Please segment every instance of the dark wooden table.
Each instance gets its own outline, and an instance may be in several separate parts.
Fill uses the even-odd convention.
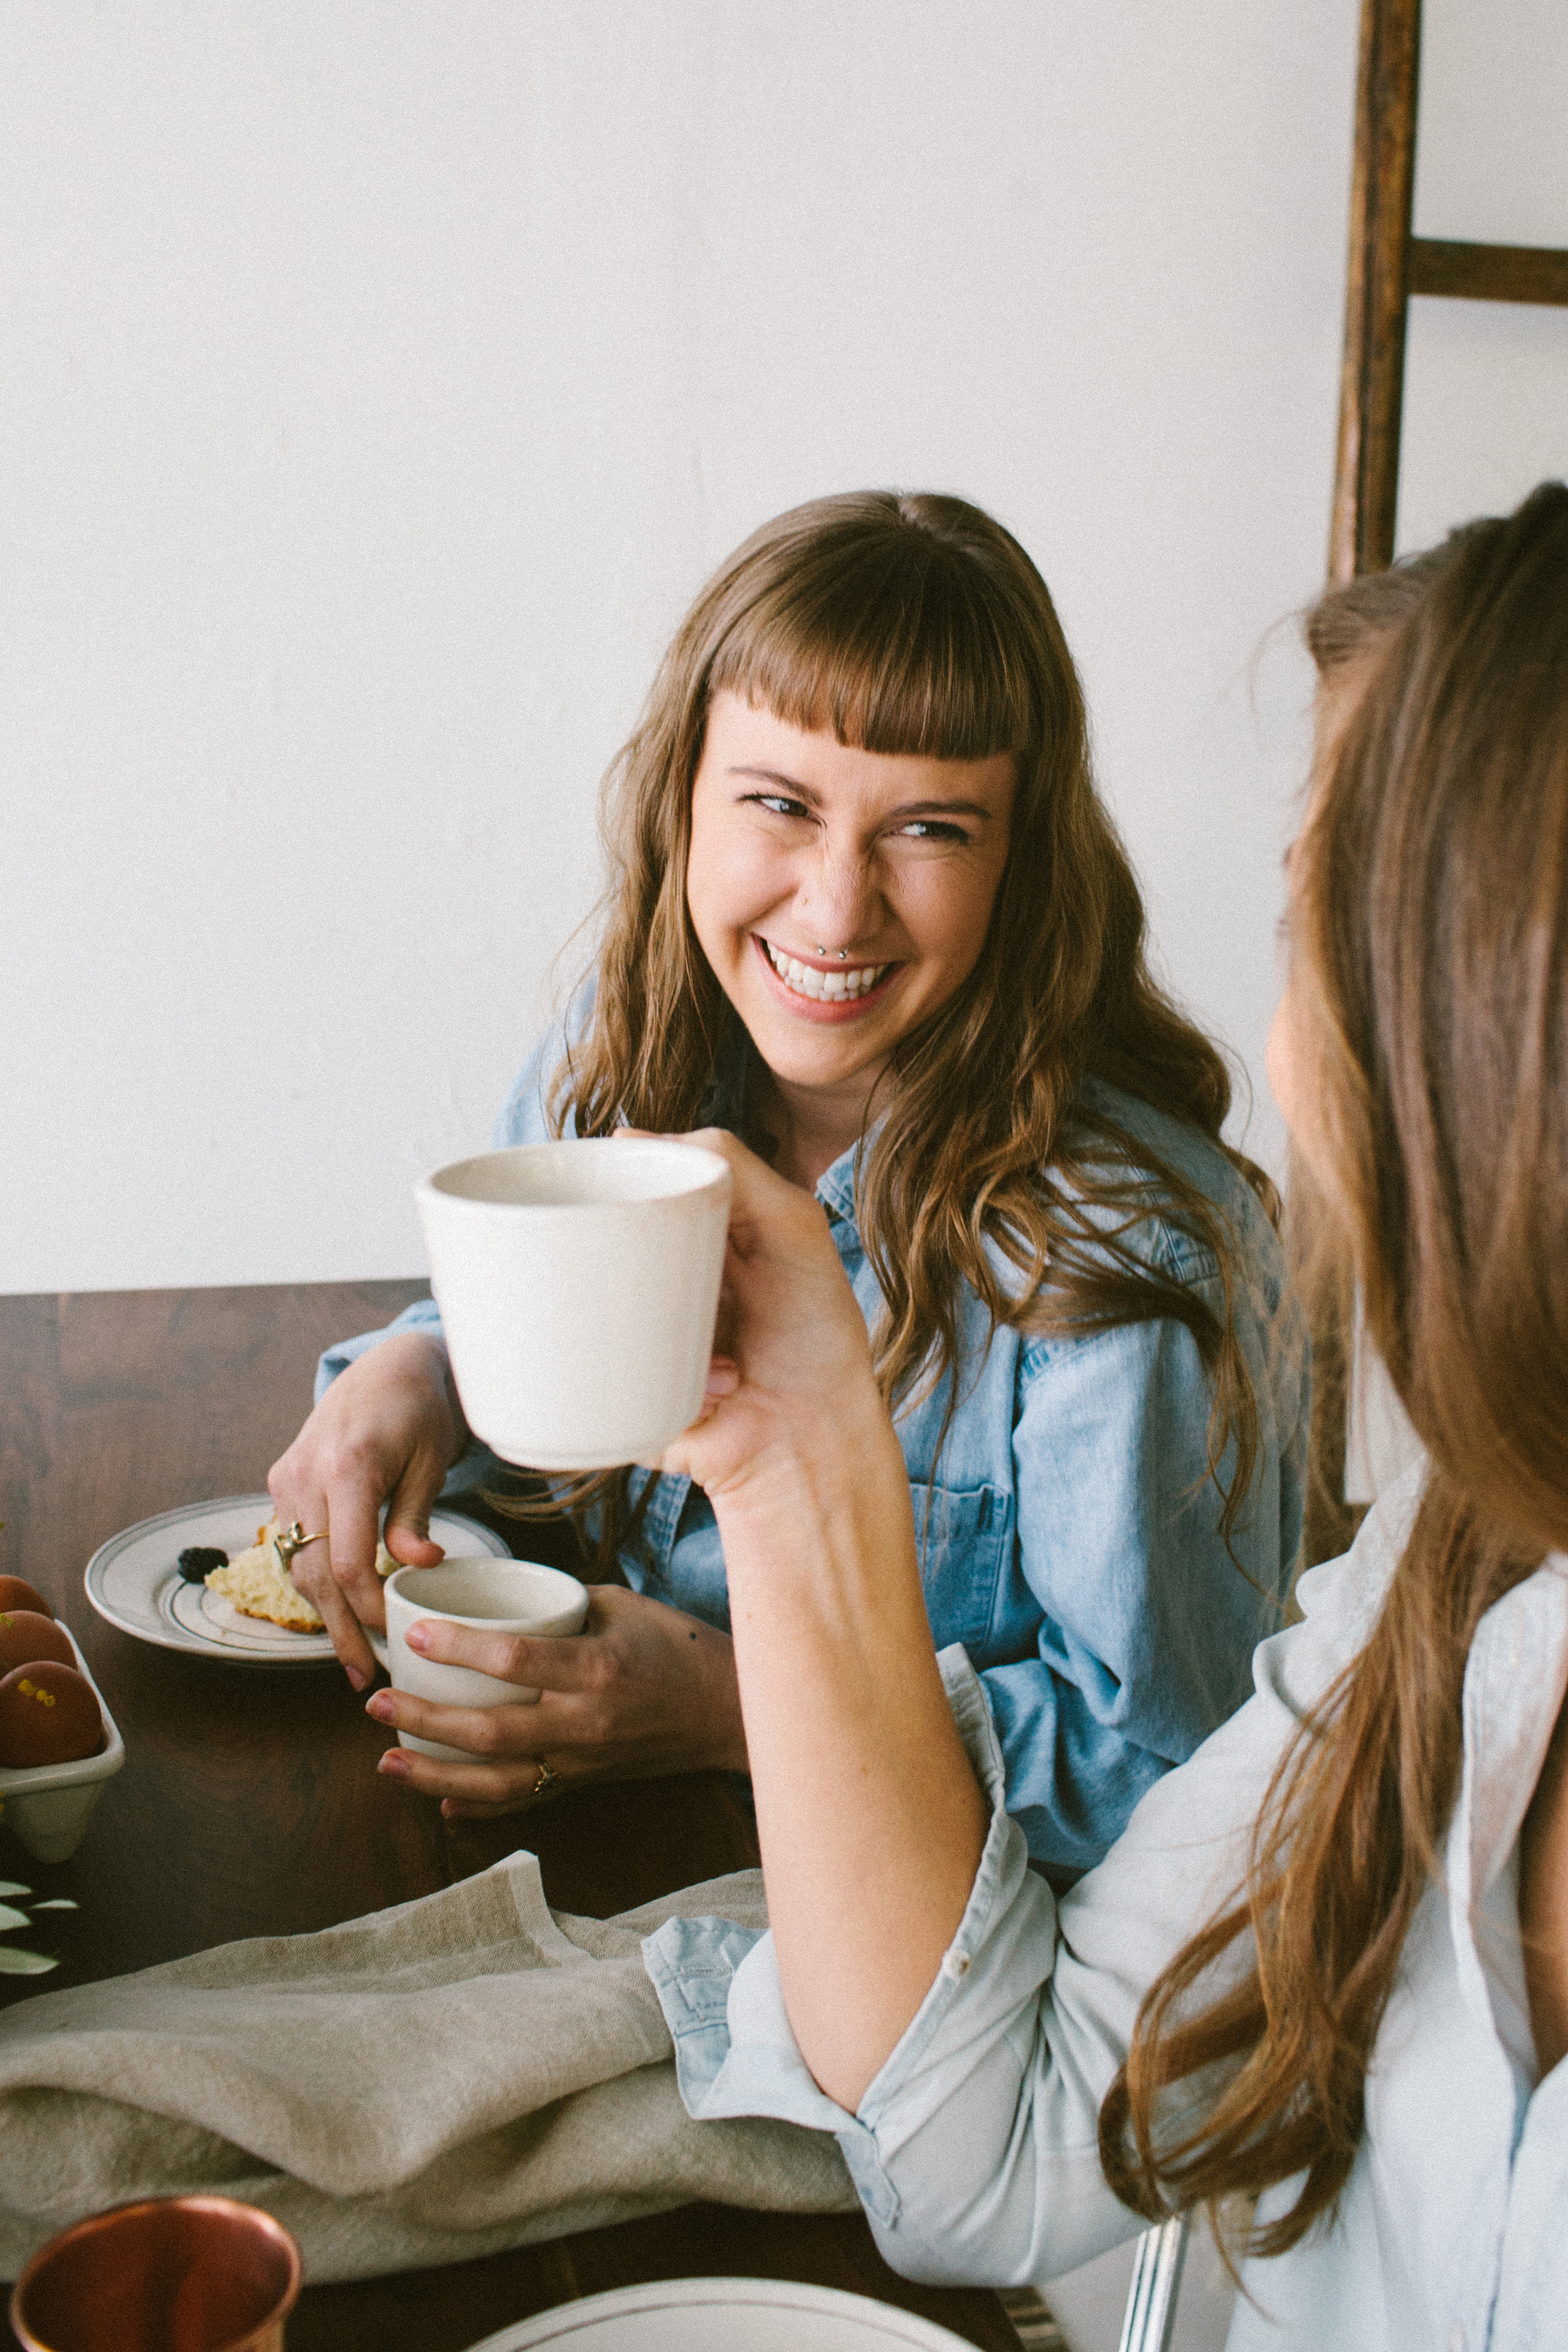
[[[154,1964],[237,1937],[310,1931],[447,1886],[525,1843],[539,1853],[547,1897],[558,1908],[603,1916],[757,1859],[748,1811],[721,1775],[574,1790],[541,1811],[508,1822],[447,1825],[436,1806],[379,1776],[374,1766],[391,1736],[372,1722],[336,1666],[267,1674],[160,1650],[108,1627],[87,1604],[81,1575],[93,1549],[124,1527],[184,1503],[260,1489],[308,1406],[314,1358],[329,1340],[383,1323],[424,1288],[413,1282],[0,1297],[0,1569],[35,1583],[77,1633],[126,1741],[127,1754],[73,1859],[54,1868],[34,1862],[0,1825],[0,1873],[80,1904],[77,1913],[43,1914],[29,1940],[61,1961],[47,1979],[0,1978],[0,2000]],[[860,2216],[792,2217],[697,2206],[467,2263],[372,2283],[307,2287],[288,2332],[291,2352],[458,2352],[491,2330],[561,2301],[637,2281],[700,2273],[788,2277],[876,2295],[932,2318],[991,2352],[1016,2352],[1017,2339],[991,2294],[911,2286],[886,2268]],[[528,1556],[574,1560],[516,1524],[495,1520]]]

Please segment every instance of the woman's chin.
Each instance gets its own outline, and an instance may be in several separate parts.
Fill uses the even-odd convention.
[[[829,1006],[799,1000],[805,1010],[780,1006],[760,991],[747,991],[748,1001],[737,1007],[756,1049],[773,1074],[784,1082],[814,1086],[842,1084],[861,1072],[881,1066],[896,1042],[899,1032],[882,1006]]]

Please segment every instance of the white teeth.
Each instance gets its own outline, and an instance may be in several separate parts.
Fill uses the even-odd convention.
[[[837,1003],[854,1000],[876,985],[889,968],[886,964],[849,966],[823,972],[784,953],[764,939],[763,943],[774,968],[791,990],[814,1001]]]

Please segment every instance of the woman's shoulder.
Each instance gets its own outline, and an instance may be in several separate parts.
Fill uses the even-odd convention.
[[[1302,1621],[1323,1627],[1347,1660],[1365,1645],[1412,1534],[1430,1473],[1430,1461],[1424,1452],[1376,1498],[1346,1553],[1302,1571],[1294,1596]]]
[[[1178,1178],[1220,1214],[1230,1245],[1272,1285],[1282,1273],[1281,1252],[1273,1222],[1260,1199],[1220,1143],[1205,1130],[1103,1079],[1090,1076],[1079,1082],[1079,1145],[1060,1179],[1091,1223],[1120,1228],[1121,1237],[1148,1259],[1185,1280],[1200,1280],[1219,1271],[1214,1245],[1189,1229],[1168,1179]],[[1129,1182],[1138,1187],[1147,1202],[1145,1215],[1129,1229],[1123,1192]],[[1102,1182],[1120,1199],[1098,1200]]]

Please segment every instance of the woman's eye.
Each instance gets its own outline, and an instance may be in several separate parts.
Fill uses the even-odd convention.
[[[906,839],[966,845],[970,837],[962,826],[951,822],[935,820],[915,820],[901,827],[897,837]]]
[[[795,818],[807,817],[812,814],[804,803],[784,795],[753,794],[745,796],[747,803],[786,817]]]

